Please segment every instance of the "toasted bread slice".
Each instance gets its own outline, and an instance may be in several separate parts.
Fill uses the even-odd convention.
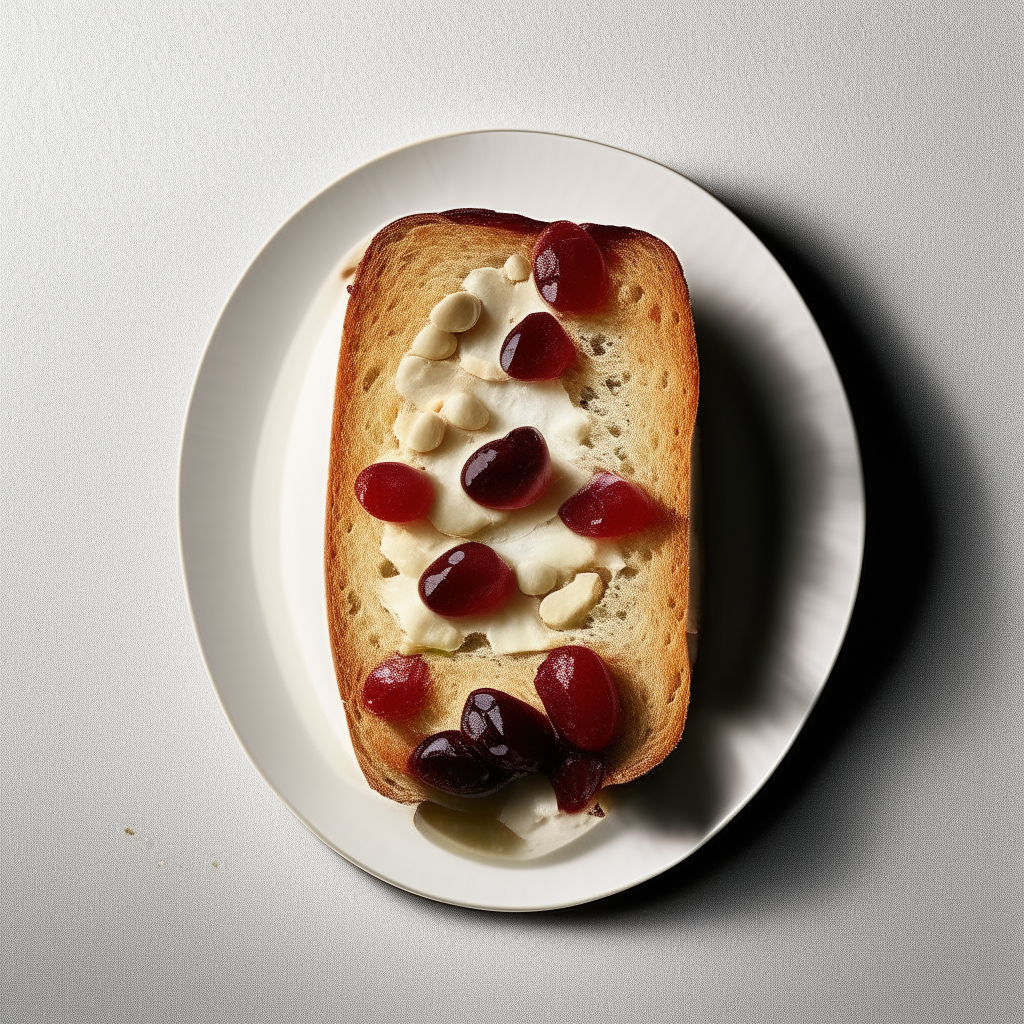
[[[608,663],[618,684],[623,710],[621,733],[606,753],[605,785],[626,783],[656,766],[676,746],[684,726],[690,686],[687,634],[691,449],[698,395],[698,363],[687,287],[676,254],[656,237],[633,229],[587,225],[604,254],[611,277],[610,302],[598,316],[558,316],[579,349],[578,364],[560,379],[573,404],[589,418],[589,436],[578,448],[575,463],[583,472],[610,471],[641,485],[659,506],[657,524],[617,543],[623,560],[614,571],[595,565],[607,584],[601,601],[580,626],[559,632],[557,643],[588,645]],[[395,388],[399,365],[438,300],[460,288],[470,272],[483,267],[501,268],[514,253],[530,262],[533,245],[546,224],[514,215],[464,210],[405,217],[377,233],[356,270],[345,321],[337,376],[330,456],[325,553],[327,610],[334,665],[358,761],[370,785],[382,795],[404,803],[423,801],[430,794],[405,771],[410,752],[429,734],[457,727],[467,694],[480,686],[494,686],[544,710],[532,682],[545,650],[496,655],[480,636],[472,636],[453,654],[423,651],[432,676],[432,693],[426,708],[412,720],[388,723],[367,712],[359,703],[362,682],[374,666],[410,644],[397,620],[381,601],[382,583],[396,571],[380,551],[384,525],[365,513],[354,496],[353,480],[365,466],[383,458],[417,459],[397,441],[393,427],[408,405]],[[531,386],[509,380],[508,388]]]

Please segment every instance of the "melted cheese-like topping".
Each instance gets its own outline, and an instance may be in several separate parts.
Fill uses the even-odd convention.
[[[403,654],[422,647],[455,652],[471,633],[485,633],[494,654],[505,654],[552,649],[565,641],[561,633],[546,626],[539,615],[539,599],[519,593],[497,611],[487,615],[447,618],[428,610],[418,595],[419,578],[432,561],[454,545],[452,538],[441,534],[427,522],[419,521],[411,524],[385,524],[380,551],[397,568],[399,575],[383,580],[381,595],[384,605],[395,615],[410,642]],[[625,565],[616,546],[573,534],[555,517],[519,537],[488,542],[511,567],[528,562],[544,562],[570,578],[578,569],[599,564],[616,571]]]
[[[588,414],[574,406],[560,381],[522,382],[509,378],[498,364],[501,346],[510,329],[531,312],[548,311],[531,278],[513,283],[500,269],[482,268],[469,273],[463,288],[481,300],[480,316],[473,327],[459,336],[458,356],[437,361],[412,354],[403,357],[396,376],[396,389],[411,407],[399,414],[394,434],[406,446],[412,425],[422,413],[440,410],[445,400],[453,394],[469,394],[487,408],[490,417],[484,429],[468,431],[450,424],[437,448],[416,455],[434,485],[436,497],[428,521],[385,526],[380,550],[400,573],[382,581],[381,600],[396,617],[408,638],[407,652],[427,647],[454,652],[471,633],[485,633],[494,654],[505,654],[552,649],[565,639],[540,619],[538,598],[519,593],[500,609],[487,615],[450,619],[429,611],[418,597],[418,580],[424,569],[443,552],[468,538],[490,545],[513,569],[524,562],[542,562],[553,567],[562,581],[570,580],[579,569],[600,566],[616,571],[625,565],[616,544],[577,536],[557,516],[558,507],[591,477],[574,463],[589,432]],[[502,512],[482,507],[467,496],[461,486],[461,468],[476,449],[520,426],[533,426],[543,434],[552,457],[553,483],[543,497],[524,509]]]

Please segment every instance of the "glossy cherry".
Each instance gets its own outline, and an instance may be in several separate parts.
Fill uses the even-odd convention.
[[[487,613],[500,607],[517,589],[516,579],[512,570],[489,546],[476,542],[468,542],[450,549],[436,559],[421,575],[418,588],[420,597],[426,606],[438,614],[449,617],[456,617]]]
[[[386,720],[398,720],[412,717],[419,713],[425,705],[429,694],[430,684],[429,669],[421,656],[407,657],[397,654],[378,665],[369,673],[363,685],[361,697],[363,706],[374,715]]]
[[[608,746],[615,737],[620,719],[620,701],[617,686],[606,664],[594,651],[582,646],[571,645],[554,649],[540,665],[535,677],[535,687],[558,734],[567,744],[584,751],[597,752]]]
[[[563,327],[552,314],[545,312],[536,312],[528,315],[509,332],[502,345],[499,358],[502,369],[512,378],[523,381],[537,381],[557,378],[576,361],[576,348]]]
[[[546,717],[532,706],[502,691],[491,688],[481,688],[472,692],[465,703],[461,719],[461,732],[483,759],[496,766],[520,775],[537,772],[553,753],[555,748],[554,733]]]
[[[511,774],[482,760],[458,730],[448,730],[429,736],[418,745],[410,756],[407,767],[408,774],[423,783],[448,794],[466,796],[486,795],[495,791],[512,779]]]
[[[600,248],[591,236],[580,225],[567,221],[559,221],[549,225],[540,235],[533,249],[534,279],[542,297],[557,311],[565,313],[593,313],[604,307],[608,299],[609,281],[608,269]]]
[[[526,426],[514,429],[504,436],[487,443],[473,452],[464,465],[461,476],[462,486],[467,495],[479,504],[491,509],[506,510],[522,508],[537,500],[548,488],[552,475],[550,455],[544,437],[536,428]]]
[[[424,517],[429,510],[434,499],[433,485],[425,473],[401,462],[379,462],[370,465],[360,472],[355,481],[355,493],[358,501],[369,514],[380,520],[395,523],[409,522]]]
[[[588,806],[599,791],[604,777],[604,762],[599,754],[581,751],[562,746],[559,751],[557,758],[547,772],[556,796],[558,809],[564,813],[578,813]]]
[[[616,537],[638,532],[650,524],[654,517],[654,503],[642,488],[611,473],[599,472],[560,506],[559,515],[564,524],[576,534],[596,538]]]

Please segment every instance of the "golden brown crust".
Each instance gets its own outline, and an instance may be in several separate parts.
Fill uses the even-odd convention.
[[[689,579],[688,523],[691,443],[697,403],[698,365],[687,288],[676,256],[661,240],[635,230],[593,227],[611,274],[611,302],[600,316],[561,318],[584,358],[562,381],[574,403],[587,410],[592,422],[591,440],[577,462],[584,469],[605,469],[636,480],[656,501],[662,514],[657,525],[621,544],[628,565],[610,583],[603,600],[582,628],[566,631],[565,642],[589,645],[605,659],[618,682],[624,710],[622,732],[607,753],[606,785],[626,783],[656,766],[676,746],[685,721],[690,679],[686,632]],[[379,599],[379,580],[393,571],[379,551],[382,524],[365,514],[354,497],[353,480],[364,467],[397,445],[391,428],[404,403],[393,387],[398,364],[439,298],[458,289],[469,272],[483,266],[501,267],[514,252],[529,260],[536,237],[546,225],[523,218],[485,218],[473,210],[411,216],[390,224],[375,237],[358,268],[346,316],[337,376],[330,457],[325,543],[326,595],[332,654],[357,758],[372,788],[399,802],[419,802],[427,793],[404,772],[409,754],[427,734],[457,727],[462,704],[472,688],[494,685],[542,709],[532,678],[545,653],[496,656],[471,638],[455,656],[425,653],[432,677],[431,700],[411,722],[385,722],[361,710],[358,698],[366,673],[400,647],[402,631]]]

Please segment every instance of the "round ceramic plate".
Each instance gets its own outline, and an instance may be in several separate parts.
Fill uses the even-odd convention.
[[[305,205],[266,244],[236,286],[213,331],[196,377],[184,430],[179,481],[180,542],[188,599],[205,662],[229,722],[255,767],[301,821],[347,860],[397,886],[434,899],[476,908],[521,911],[571,906],[629,888],[682,861],[736,814],[765,781],[791,744],[823,687],[844,635],[857,588],[863,547],[864,507],[858,447],[845,393],[822,337],[794,286],[764,246],[730,211],[691,181],[646,159],[585,140],[528,132],[482,132],[432,139],[386,155],[344,176]],[[614,795],[607,819],[576,842],[537,860],[510,861],[458,852],[414,827],[413,810],[378,797],[364,782],[353,757],[334,683],[323,598],[322,545],[330,416],[344,296],[338,261],[365,236],[404,214],[479,206],[541,219],[624,224],[657,234],[678,252],[691,290],[701,362],[699,515],[703,518],[701,641],[687,726],[678,749],[658,769]]]

